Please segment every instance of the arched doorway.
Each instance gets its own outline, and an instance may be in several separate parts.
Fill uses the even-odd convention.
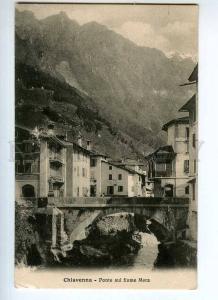
[[[26,198],[30,198],[35,197],[35,191],[34,186],[30,185],[31,184],[27,184],[23,186],[22,189],[22,196]]]
[[[166,184],[164,189],[165,191],[165,196],[168,197],[173,197],[174,195],[174,186],[171,184]]]

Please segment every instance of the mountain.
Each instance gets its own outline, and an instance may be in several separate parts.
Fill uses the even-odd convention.
[[[76,94],[80,97],[77,104],[81,101],[83,109],[88,105],[90,109],[98,112],[94,119],[98,119],[105,124],[106,132],[98,132],[94,130],[91,134],[95,142],[102,148],[115,155],[110,134],[117,138],[120,144],[116,150],[119,155],[129,154],[135,148],[141,151],[148,151],[164,143],[165,136],[161,131],[162,124],[175,117],[180,106],[187,101],[192,92],[191,88],[183,88],[178,86],[186,81],[194,66],[193,62],[189,59],[183,59],[177,56],[169,58],[157,49],[140,47],[104,26],[94,22],[87,23],[81,26],[76,22],[72,20],[63,12],[57,15],[53,15],[42,20],[37,20],[31,12],[27,11],[22,12],[16,11],[16,65],[23,65],[42,74],[49,76],[56,82],[52,89],[59,83],[73,89]],[[53,99],[53,108],[58,103],[59,107],[66,102],[60,94],[59,100]],[[83,115],[78,118],[85,120],[87,116]],[[130,149],[124,151],[123,146]],[[68,113],[67,119],[71,118]],[[62,112],[63,118],[66,114]]]

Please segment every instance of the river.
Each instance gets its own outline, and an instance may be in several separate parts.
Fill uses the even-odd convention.
[[[149,233],[140,232],[141,240],[141,248],[135,256],[133,262],[133,267],[137,269],[142,267],[143,268],[149,269],[153,269],[154,265],[154,263],[158,255],[158,245],[159,243],[157,239],[153,233],[149,234]]]

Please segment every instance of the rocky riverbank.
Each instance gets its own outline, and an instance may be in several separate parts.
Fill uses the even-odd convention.
[[[130,214],[115,214],[113,215],[106,216],[97,220],[91,225],[86,228],[86,233],[87,237],[84,239],[74,241],[72,250],[68,254],[65,260],[68,264],[85,266],[112,265],[126,265],[127,261],[129,255],[135,255],[141,247],[141,243],[140,236],[135,233],[136,227],[134,221],[134,216]]]
[[[160,243],[158,246],[158,250],[159,250],[157,258],[154,264],[155,268],[167,268],[172,267],[170,268],[183,267],[196,267],[197,265],[197,243],[192,241],[184,240],[179,240],[175,243]]]

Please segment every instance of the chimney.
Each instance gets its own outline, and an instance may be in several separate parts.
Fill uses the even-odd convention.
[[[48,135],[54,135],[54,124],[50,123],[50,125],[49,123],[47,127],[48,129],[47,131]]]
[[[92,141],[88,140],[87,141],[86,147],[88,151],[89,150],[90,152],[91,148],[91,142]]]

